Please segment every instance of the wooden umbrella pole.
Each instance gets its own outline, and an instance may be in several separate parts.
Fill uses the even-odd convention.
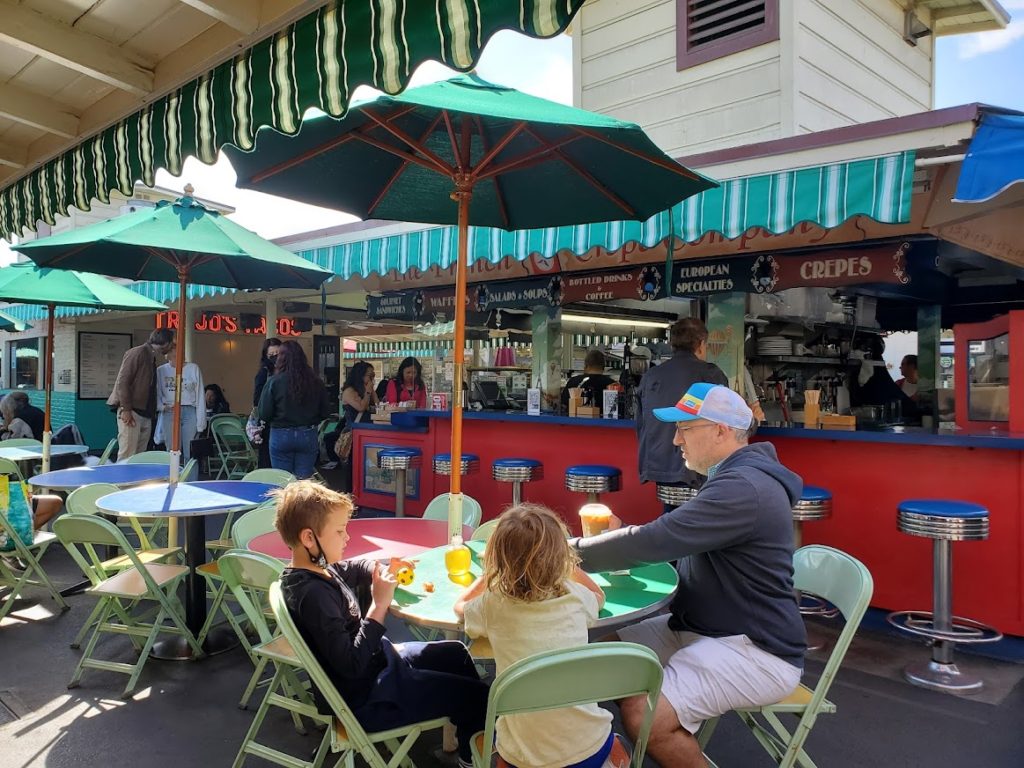
[[[176,339],[175,370],[175,389],[170,451],[172,456],[171,482],[177,482],[181,451],[181,404],[182,378],[185,352],[183,338],[186,321],[186,295],[188,272],[186,267],[179,266],[178,338]]]
[[[51,420],[52,404],[54,352],[54,338],[55,304],[48,304],[48,325],[46,346],[45,395],[42,471],[46,472],[50,471],[52,430]]]
[[[467,251],[469,208],[473,190],[471,181],[464,177],[458,177],[456,181],[457,189],[452,196],[458,202],[458,247],[456,272],[454,348],[455,355],[451,426],[452,431],[451,446],[449,519],[449,539],[456,534],[462,535],[461,465],[462,445],[462,387],[464,372],[464,361],[467,279]]]

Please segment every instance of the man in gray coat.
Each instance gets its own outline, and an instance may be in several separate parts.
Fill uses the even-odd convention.
[[[652,410],[674,406],[681,392],[685,392],[693,384],[699,382],[727,385],[728,379],[719,367],[706,361],[708,331],[703,322],[696,318],[683,318],[672,324],[669,333],[669,343],[674,351],[671,358],[646,372],[640,382],[638,407],[635,415],[639,449],[639,472],[641,482],[654,482],[658,484],[698,488],[703,478],[686,468],[677,451],[673,449],[674,426],[652,418]],[[664,511],[668,512],[672,508],[666,504]]]
[[[111,394],[106,403],[117,412],[118,444],[118,457],[119,461],[146,450],[152,431],[152,420],[157,415],[155,370],[174,347],[174,331],[167,329],[157,329],[152,332],[146,344],[131,348],[125,353]]]
[[[799,686],[807,637],[794,594],[792,506],[801,496],[803,481],[779,462],[772,444],[747,444],[756,422],[744,399],[727,387],[701,383],[691,386],[675,405],[654,411],[654,418],[675,426],[674,443],[688,469],[709,478],[694,499],[645,525],[622,528],[614,516],[610,533],[573,541],[586,571],[605,571],[676,560],[680,583],[669,612],[619,630],[617,639],[646,645],[657,653],[665,671],[647,753],[662,766],[701,768],[707,766],[694,735],[701,722],[737,708],[766,705],[782,700]],[[623,723],[634,739],[645,715],[646,696],[620,701]]]

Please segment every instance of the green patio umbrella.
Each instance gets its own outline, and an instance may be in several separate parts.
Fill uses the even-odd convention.
[[[14,246],[38,264],[63,270],[87,269],[91,272],[137,280],[166,281],[179,283],[179,318],[186,318],[187,283],[192,282],[238,289],[317,288],[333,274],[285,250],[202,205],[191,197],[191,186],[186,186],[186,196],[173,203],[166,202],[97,224]],[[177,481],[180,455],[180,406],[181,378],[184,361],[184,343],[177,345],[175,399],[171,443],[171,479]]]
[[[57,305],[63,306],[118,310],[161,311],[165,309],[164,305],[140,295],[99,275],[65,270],[41,268],[31,263],[16,263],[0,269],[0,300],[4,301],[47,306],[48,316],[45,373],[45,408],[42,467],[44,472],[49,470],[50,458],[51,421],[54,355],[53,350],[55,309]]]
[[[361,217],[459,225],[455,313],[455,388],[462,379],[464,358],[466,283],[466,234],[469,224],[515,230],[615,220],[645,220],[692,195],[714,186],[715,182],[685,168],[660,151],[638,125],[538,98],[468,75],[355,104],[342,120],[320,115],[304,121],[295,137],[261,129],[252,152],[223,147],[238,174],[238,186],[345,211]],[[451,473],[450,529],[461,532],[461,476]],[[461,400],[455,397],[452,409],[452,460],[461,455]]]

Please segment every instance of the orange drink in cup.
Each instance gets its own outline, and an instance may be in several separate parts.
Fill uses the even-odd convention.
[[[609,507],[603,504],[597,503],[589,503],[582,506],[579,511],[582,529],[584,537],[589,537],[603,533],[609,530],[611,519],[611,511]]]

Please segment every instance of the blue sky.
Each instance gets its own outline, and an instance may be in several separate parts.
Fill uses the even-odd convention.
[[[1024,0],[1001,0],[1001,4],[1011,15],[1011,23],[1005,30],[944,38],[938,39],[936,55],[936,108],[975,102],[980,102],[1024,111]]]

